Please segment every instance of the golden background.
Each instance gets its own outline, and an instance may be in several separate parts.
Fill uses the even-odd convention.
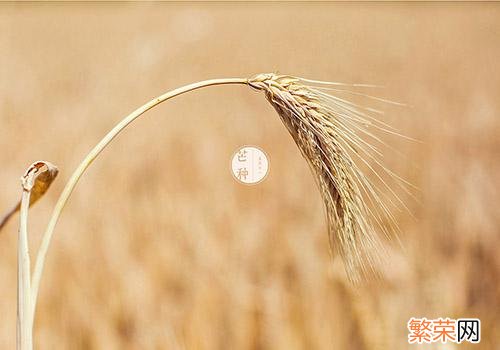
[[[393,211],[401,228],[401,248],[392,244],[385,279],[355,288],[347,282],[339,258],[331,260],[321,199],[307,165],[278,117],[262,96],[243,86],[212,87],[180,96],[147,113],[130,127],[95,162],[79,184],[56,229],[41,287],[35,330],[36,349],[413,349],[407,342],[406,324],[410,317],[480,317],[483,341],[473,349],[493,349],[498,346],[500,183],[500,77],[497,66],[500,55],[500,7],[498,3],[143,3],[83,4],[0,4],[0,212],[9,208],[20,198],[20,177],[30,163],[43,158],[59,166],[60,175],[46,197],[30,210],[30,235],[34,252],[56,199],[68,177],[89,149],[121,118],[154,96],[188,83],[216,77],[244,77],[271,71],[324,80],[385,85],[371,93],[409,104],[405,108],[386,106],[386,121],[419,143],[392,137],[384,139],[399,152],[386,153],[384,163],[418,187],[413,196],[399,194],[411,211]],[[0,349],[15,348],[17,216],[0,235]],[[272,168],[266,180],[255,187],[243,186],[234,181],[228,168],[233,152],[243,144],[255,144],[266,151]],[[447,349],[469,349],[469,345],[448,345]],[[437,343],[420,349],[445,348]]]

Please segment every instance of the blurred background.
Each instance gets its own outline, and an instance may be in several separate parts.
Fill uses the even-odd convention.
[[[385,164],[417,187],[413,198],[397,190],[410,211],[393,210],[400,227],[400,244],[388,244],[389,256],[384,278],[355,288],[347,281],[340,259],[330,255],[322,201],[309,170],[288,133],[262,95],[242,86],[213,87],[178,97],[150,111],[119,136],[83,176],[56,229],[42,282],[35,328],[36,349],[412,349],[418,346],[407,344],[407,321],[412,317],[479,317],[482,322],[482,343],[419,346],[423,349],[498,349],[500,194],[500,75],[497,70],[500,53],[500,4],[494,3],[172,3],[6,4],[0,4],[0,213],[10,208],[20,197],[19,178],[30,163],[43,158],[59,166],[59,177],[45,198],[30,210],[30,235],[33,252],[64,183],[87,152],[121,118],[151,98],[184,84],[216,77],[245,77],[271,71],[323,80],[384,85],[382,89],[364,91],[408,104],[407,108],[384,105],[384,120],[418,143],[387,135],[384,139],[395,151],[384,153]],[[17,215],[0,234],[0,349],[15,347]],[[268,178],[254,187],[237,184],[230,173],[230,158],[240,145],[257,145],[267,153],[271,166]]]

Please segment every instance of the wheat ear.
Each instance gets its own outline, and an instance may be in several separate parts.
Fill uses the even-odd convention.
[[[268,73],[257,75],[249,80],[249,85],[259,91],[263,91],[267,99],[277,112],[311,169],[314,175],[325,205],[331,247],[340,253],[344,261],[348,276],[354,283],[377,273],[374,267],[378,264],[383,250],[375,233],[375,226],[379,225],[382,230],[389,235],[391,227],[382,225],[382,216],[386,215],[390,217],[390,212],[384,204],[376,188],[363,173],[357,163],[361,161],[368,164],[365,158],[373,157],[370,152],[376,151],[375,147],[363,139],[359,133],[377,139],[365,129],[371,125],[386,130],[387,126],[366,114],[361,107],[324,92],[325,86],[339,84],[303,79],[291,76]],[[382,209],[382,213],[373,211],[368,206],[367,201]],[[327,89],[336,90],[336,88],[326,87]]]

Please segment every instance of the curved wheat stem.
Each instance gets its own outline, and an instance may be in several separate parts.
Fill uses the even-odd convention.
[[[185,86],[168,92],[151,100],[127,116],[114,127],[88,154],[73,173],[64,188],[56,204],[44,235],[38,252],[32,278],[32,304],[31,316],[34,318],[40,282],[48,249],[53,235],[54,230],[62,211],[79,180],[89,166],[110,142],[125,128],[136,119],[147,111],[159,104],[172,98],[191,91],[205,87],[217,85],[236,84],[246,84],[248,79],[236,78],[229,78],[225,79],[218,79],[208,80],[191,84]]]

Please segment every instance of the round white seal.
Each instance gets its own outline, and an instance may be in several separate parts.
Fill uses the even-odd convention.
[[[241,146],[234,154],[232,158],[231,166],[233,177],[239,182],[245,184],[256,184],[264,180],[269,170],[269,163],[266,154],[260,149],[254,146]]]

